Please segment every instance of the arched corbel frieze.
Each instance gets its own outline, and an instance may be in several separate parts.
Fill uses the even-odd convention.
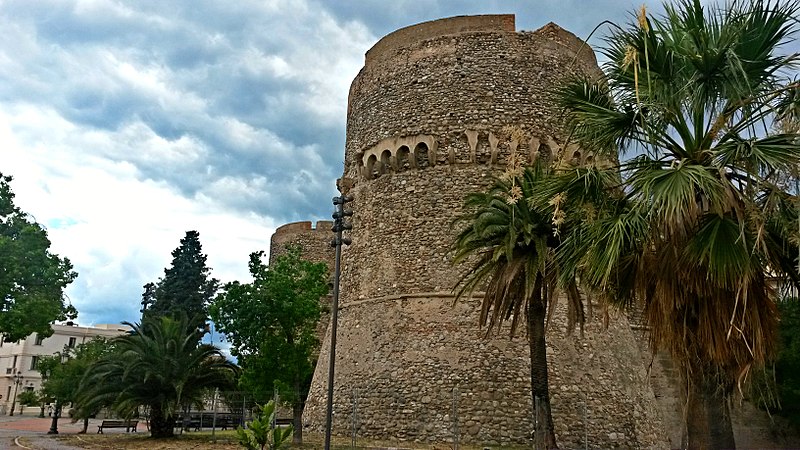
[[[360,172],[365,179],[372,179],[391,171],[398,172],[412,168],[418,168],[435,165],[437,156],[437,141],[433,135],[415,135],[390,138],[385,139],[361,153],[360,164],[365,169]]]
[[[389,173],[398,173],[412,169],[422,169],[437,164],[437,141],[433,135],[412,135],[385,139],[370,148],[356,154],[356,158],[361,165],[360,172],[363,179],[373,179]],[[514,139],[508,143],[509,151],[527,151],[528,164],[534,163],[540,156],[551,157],[560,157],[567,161],[580,164],[590,164],[594,162],[593,154],[582,152],[580,148],[573,144],[565,146],[558,143],[553,136],[541,136],[523,140]],[[469,147],[471,163],[479,164],[478,150],[483,139],[488,140],[489,154],[489,165],[498,164],[500,153],[500,139],[493,132],[474,129],[464,130]],[[450,164],[456,164],[454,149],[450,148],[445,161]]]

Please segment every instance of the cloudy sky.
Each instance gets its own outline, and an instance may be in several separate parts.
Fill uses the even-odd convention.
[[[17,205],[47,227],[56,253],[71,259],[80,277],[66,291],[80,313],[79,323],[90,324],[138,320],[142,285],[160,278],[185,230],[198,230],[214,276],[224,281],[247,280],[247,257],[251,251],[267,249],[274,229],[282,223],[329,218],[335,178],[342,172],[347,94],[350,82],[363,65],[364,54],[381,36],[406,25],[456,15],[515,13],[518,30],[535,30],[551,20],[584,38],[603,20],[625,23],[642,0],[557,0],[493,1],[371,0],[367,1],[239,0],[234,2],[191,0],[143,1],[100,0],[0,0],[0,129],[0,172],[12,176]],[[598,46],[603,30],[589,42]],[[659,2],[646,1],[655,12]]]

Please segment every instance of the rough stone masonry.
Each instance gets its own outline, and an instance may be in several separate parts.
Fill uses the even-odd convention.
[[[366,55],[365,65],[353,82],[349,94],[344,174],[355,197],[351,247],[344,249],[341,280],[341,305],[334,390],[334,434],[429,443],[462,442],[489,445],[530,444],[536,420],[531,414],[528,349],[523,335],[510,340],[507,331],[487,339],[478,327],[478,299],[454,301],[453,288],[464,267],[452,266],[450,246],[456,233],[452,221],[460,212],[465,193],[484,190],[514,151],[530,160],[546,153],[592,164],[592,155],[565,145],[550,90],[572,75],[601,76],[591,49],[577,37],[552,23],[534,32],[516,32],[513,14],[446,18],[407,27],[383,37]],[[565,313],[557,308],[547,331],[552,404],[558,442],[564,448],[670,448],[636,339],[625,317],[614,317],[606,330],[597,317],[590,319],[584,334],[567,335]],[[325,426],[329,335],[324,342],[304,414],[305,426],[321,431]],[[279,242],[291,241],[293,232],[327,243],[331,236],[304,224],[280,230]]]

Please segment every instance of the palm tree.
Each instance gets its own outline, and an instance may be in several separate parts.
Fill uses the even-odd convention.
[[[772,276],[800,282],[795,262],[798,254],[797,197],[785,189],[785,179],[800,162],[800,136],[795,132],[783,132],[770,128],[770,122],[797,103],[799,84],[783,77],[799,57],[777,55],[778,46],[796,31],[797,2],[735,1],[723,8],[701,6],[699,0],[684,0],[676,6],[665,5],[666,15],[654,19],[643,8],[636,23],[614,32],[607,38],[605,80],[578,80],[559,91],[572,139],[583,148],[611,158],[634,152],[635,156],[610,169],[618,173],[619,184],[606,188],[608,201],[591,209],[593,218],[565,239],[558,259],[582,273],[582,281],[605,291],[621,304],[629,304],[635,298],[643,302],[653,351],[667,350],[678,365],[684,383],[688,448],[734,448],[727,398],[737,384],[746,380],[748,371],[772,358],[777,322]]]
[[[485,193],[471,193],[465,199],[465,214],[456,220],[465,225],[456,238],[454,263],[467,261],[472,263],[459,282],[457,298],[470,297],[477,289],[484,289],[479,320],[482,326],[487,325],[487,336],[505,321],[510,320],[510,332],[513,337],[522,317],[526,319],[531,364],[530,375],[532,403],[541,428],[536,431],[537,446],[542,444],[546,448],[557,448],[550,405],[545,336],[545,322],[548,305],[556,294],[557,284],[557,271],[550,261],[553,251],[559,243],[554,218],[560,217],[551,206],[534,207],[535,190],[549,170],[548,161],[540,161],[533,166],[523,169],[516,163]],[[583,327],[584,309],[573,278],[566,283],[571,324],[579,324]]]
[[[95,403],[112,404],[114,409],[123,417],[129,417],[141,406],[149,408],[151,437],[172,437],[176,414],[182,406],[198,401],[208,389],[216,387],[227,388],[232,386],[237,367],[225,359],[217,347],[207,344],[199,344],[197,332],[186,318],[155,317],[138,324],[129,324],[133,329],[131,333],[114,339],[117,351],[103,358],[92,366],[82,381],[78,398],[88,405]]]

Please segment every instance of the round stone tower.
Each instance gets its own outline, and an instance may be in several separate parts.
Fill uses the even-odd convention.
[[[278,227],[271,238],[269,260],[271,264],[278,256],[285,253],[288,247],[297,246],[301,248],[303,258],[313,262],[325,262],[332,271],[334,256],[334,249],[330,246],[332,221],[318,221],[314,227],[310,221],[303,221],[286,224]]]
[[[460,212],[465,193],[484,190],[504,167],[511,152],[517,152],[529,161],[543,153],[587,160],[593,158],[574,148],[564,149],[551,89],[575,73],[593,77],[601,75],[591,48],[570,33],[551,23],[534,32],[516,32],[513,15],[460,16],[414,25],[387,35],[366,53],[366,64],[350,86],[343,186],[354,196],[352,242],[343,255],[334,403],[334,434],[425,442],[530,443],[535,420],[531,413],[529,353],[524,335],[510,340],[507,331],[487,339],[478,325],[479,299],[454,300],[453,289],[464,268],[451,265],[451,247],[456,231],[452,222]],[[606,331],[598,319],[588,323],[585,336],[567,336],[564,313],[557,311],[549,325],[548,348],[553,416],[560,445],[564,447],[666,447],[653,397],[634,337],[624,317],[614,319]],[[324,342],[305,412],[305,423],[313,429],[324,429],[330,335]]]

